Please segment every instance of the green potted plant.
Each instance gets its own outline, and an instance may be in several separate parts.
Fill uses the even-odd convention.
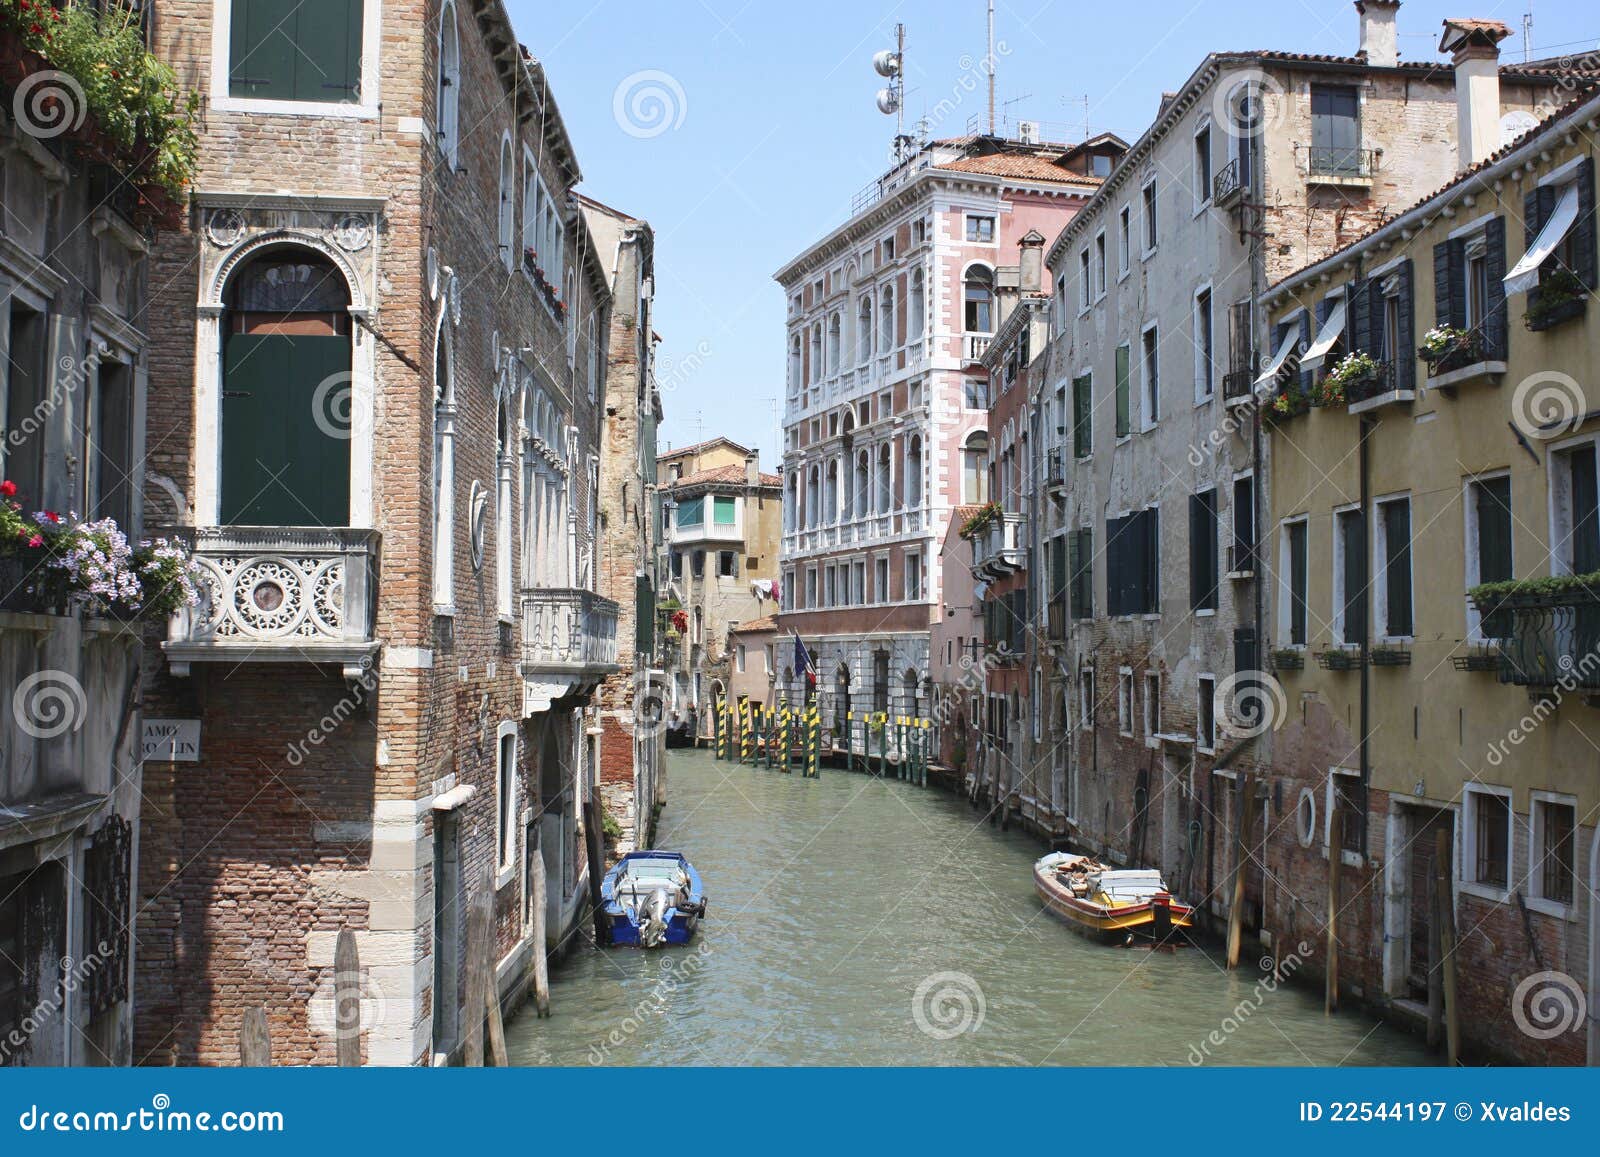
[[[1430,375],[1439,375],[1483,360],[1480,340],[1474,332],[1457,327],[1447,325],[1433,327],[1425,335],[1417,354],[1428,364]]]
[[[1542,276],[1537,287],[1529,293],[1527,310],[1523,322],[1529,330],[1537,331],[1549,328],[1584,312],[1587,301],[1588,289],[1576,274],[1564,266],[1559,266]]]

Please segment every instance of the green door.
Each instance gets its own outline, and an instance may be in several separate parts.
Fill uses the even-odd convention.
[[[232,334],[225,350],[222,410],[220,522],[224,524],[276,526],[345,526],[349,518],[349,441],[350,339],[344,336],[264,334]]]

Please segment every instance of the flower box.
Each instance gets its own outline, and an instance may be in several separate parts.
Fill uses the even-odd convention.
[[[1369,658],[1371,665],[1378,667],[1390,667],[1409,666],[1411,662],[1411,653],[1409,649],[1403,646],[1393,645],[1381,645],[1372,648]]]
[[[1273,666],[1275,670],[1302,670],[1304,666],[1304,652],[1296,648],[1276,649],[1272,654]]]
[[[1587,305],[1588,293],[1581,280],[1569,270],[1558,269],[1541,278],[1538,286],[1529,293],[1527,310],[1524,317],[1524,325],[1531,331],[1536,332],[1551,328],[1584,313]]]
[[[1365,665],[1365,657],[1359,649],[1331,648],[1318,653],[1317,658],[1318,663],[1323,669],[1331,671],[1348,671],[1357,670]]]

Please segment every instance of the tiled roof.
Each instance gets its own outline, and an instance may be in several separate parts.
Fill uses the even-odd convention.
[[[1100,178],[1073,173],[1055,164],[1053,157],[1029,153],[998,153],[982,156],[963,157],[936,165],[937,169],[1078,185],[1093,188],[1101,183]]]
[[[675,484],[675,488],[711,484],[743,484],[746,480],[746,467],[737,463],[682,476]],[[775,474],[760,472],[759,476],[760,484],[764,486],[777,487],[781,486],[781,478]]]
[[[982,504],[971,504],[967,505],[960,505],[954,508],[952,522],[965,522],[974,517],[985,508]]]
[[[749,453],[751,449],[723,436],[718,436],[686,446],[663,450],[658,452],[658,459],[674,458],[699,452],[711,447],[721,444],[725,444],[743,453]]]
[[[772,615],[748,622],[742,623],[730,629],[730,633],[739,634],[767,631],[773,631],[777,630],[776,618]]]

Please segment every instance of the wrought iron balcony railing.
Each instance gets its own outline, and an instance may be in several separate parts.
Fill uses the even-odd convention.
[[[1493,613],[1485,616],[1486,629],[1493,618],[1496,629],[1509,631],[1499,642],[1501,682],[1535,689],[1600,690],[1600,591],[1584,589],[1537,595],[1512,595],[1499,602]]]
[[[1314,146],[1296,145],[1296,152],[1306,176],[1354,180],[1366,180],[1371,178],[1377,170],[1378,155],[1375,150],[1357,147],[1337,146]]]
[[[350,679],[367,669],[378,646],[374,633],[380,534],[376,530],[347,528],[224,526],[174,529],[166,534],[188,544],[199,567],[200,604],[173,615],[165,648],[174,675],[188,675],[192,663],[202,661],[339,663]]]
[[[1252,396],[1252,387],[1256,374],[1247,367],[1229,370],[1223,377],[1223,394],[1225,403],[1247,400]]]
[[[1227,207],[1242,197],[1244,189],[1240,163],[1237,157],[1227,163],[1215,176],[1213,183],[1213,201],[1219,207]]]

